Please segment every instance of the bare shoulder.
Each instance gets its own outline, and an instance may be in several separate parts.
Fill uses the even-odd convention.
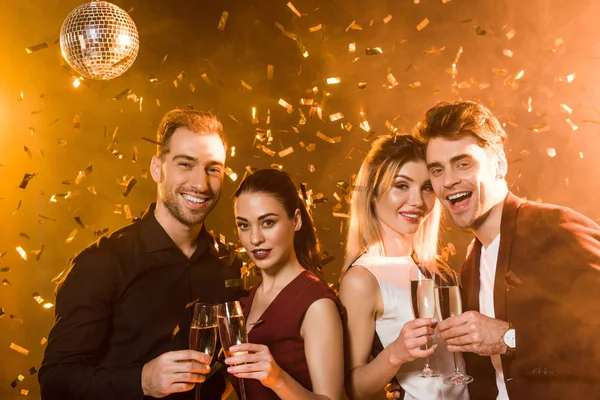
[[[370,298],[379,291],[379,286],[376,278],[369,270],[359,265],[355,265],[344,273],[340,283],[340,298],[343,299],[344,297],[351,296],[354,298],[359,298],[363,296],[366,296]]]

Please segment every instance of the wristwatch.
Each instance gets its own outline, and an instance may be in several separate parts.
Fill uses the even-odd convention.
[[[505,332],[503,336],[503,340],[507,347],[507,352],[506,354],[510,356],[515,353],[516,345],[516,335],[515,330],[509,322],[509,329]]]

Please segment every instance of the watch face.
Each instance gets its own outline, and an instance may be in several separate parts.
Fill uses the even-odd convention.
[[[516,343],[515,330],[513,329],[508,329],[504,335],[503,339],[505,343],[509,348],[513,349],[516,347]]]

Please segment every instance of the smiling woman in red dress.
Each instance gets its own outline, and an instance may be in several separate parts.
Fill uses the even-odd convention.
[[[229,365],[228,372],[244,380],[247,400],[279,399],[307,399],[340,400],[343,395],[343,333],[342,324],[343,308],[336,295],[320,277],[320,255],[312,221],[289,175],[279,170],[265,169],[247,176],[235,193],[235,213],[239,240],[261,272],[263,282],[252,289],[244,306],[249,343],[231,347],[232,352],[249,352],[224,360]]]

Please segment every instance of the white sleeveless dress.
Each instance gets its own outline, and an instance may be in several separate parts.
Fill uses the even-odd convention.
[[[353,265],[363,267],[372,273],[378,281],[382,296],[384,309],[383,314],[376,322],[376,329],[384,348],[398,338],[404,324],[409,321],[414,319],[411,302],[410,279],[410,270],[414,263],[411,257],[378,257],[363,255]],[[430,358],[430,367],[441,376],[429,378],[423,378],[415,375],[423,369],[425,362],[422,358],[403,365],[396,376],[400,384],[406,393],[404,399],[409,400],[436,400],[440,399],[453,400],[469,400],[467,386],[455,386],[442,383],[444,378],[452,375],[454,370],[453,354],[447,350],[445,343],[437,336],[437,330],[433,337],[434,343],[438,345],[435,352]],[[459,365],[464,374],[465,368],[462,355],[458,354]]]

